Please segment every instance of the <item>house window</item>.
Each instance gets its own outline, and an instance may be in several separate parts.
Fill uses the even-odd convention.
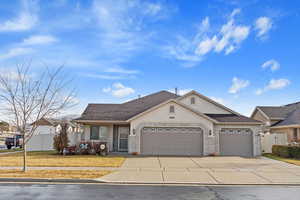
[[[99,140],[99,126],[91,126],[90,135],[90,140]]]
[[[170,114],[171,113],[175,113],[175,109],[174,105],[171,105],[169,109]]]
[[[191,104],[195,104],[195,97],[192,97],[191,100]]]
[[[298,132],[296,127],[295,129],[294,127],[293,135],[293,139],[296,141],[298,139],[298,135],[297,132]]]
[[[108,128],[107,126],[91,126],[90,139],[91,140],[105,140],[109,137],[109,133]]]
[[[108,137],[108,127],[104,126],[101,126],[100,129],[100,140],[106,140]]]

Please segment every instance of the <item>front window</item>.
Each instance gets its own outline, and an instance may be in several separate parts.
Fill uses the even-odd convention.
[[[109,137],[109,133],[108,128],[107,126],[91,126],[90,139],[91,140],[105,140]]]
[[[99,140],[99,126],[91,126],[90,139],[91,140]]]

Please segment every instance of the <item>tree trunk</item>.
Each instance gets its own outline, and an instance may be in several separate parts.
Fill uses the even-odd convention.
[[[23,140],[23,172],[26,172],[27,170],[27,151],[26,153],[27,149],[26,151],[26,145],[24,139]]]

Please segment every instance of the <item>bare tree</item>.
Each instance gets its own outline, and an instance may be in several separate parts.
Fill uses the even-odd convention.
[[[70,89],[72,80],[66,78],[65,74],[63,72],[63,66],[59,67],[54,70],[47,67],[42,73],[37,74],[33,74],[31,68],[31,63],[26,64],[18,65],[15,70],[6,74],[0,74],[0,99],[2,105],[4,105],[4,111],[14,125],[23,137],[23,171],[27,171],[27,158],[26,145],[31,138],[39,124],[37,123],[33,123],[43,118],[49,118],[73,106],[75,97],[74,89]]]

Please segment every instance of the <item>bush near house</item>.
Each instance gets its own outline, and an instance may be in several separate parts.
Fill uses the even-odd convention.
[[[272,153],[277,156],[279,156],[285,158],[295,158],[300,159],[300,148],[299,146],[295,146],[279,145],[273,145],[272,148]]]

